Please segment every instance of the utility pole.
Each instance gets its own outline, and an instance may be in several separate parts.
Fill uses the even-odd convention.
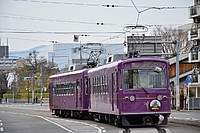
[[[83,45],[82,47],[81,43],[80,41],[80,49],[79,47],[80,55],[80,64],[82,64],[82,59],[83,61],[82,56],[82,49]]]
[[[34,71],[32,74],[32,104],[34,104]]]
[[[33,56],[32,57],[34,61],[34,63],[31,63],[32,66],[33,67],[33,71],[32,71],[32,104],[34,104],[34,79],[35,77],[34,77],[34,73],[35,73],[36,69],[35,67],[37,62],[36,60],[36,54],[37,53],[35,49],[32,53],[29,53],[29,56],[31,56],[33,54]],[[33,64],[35,64],[33,65]],[[35,65],[35,66],[34,65]]]
[[[43,99],[42,94],[43,90],[43,86],[42,73],[42,64],[40,67],[40,93],[41,91],[40,98],[41,100],[40,101],[42,106],[42,97]]]
[[[180,91],[179,88],[180,90],[179,85],[179,47],[178,40],[176,40],[176,110],[179,111],[180,111]]]

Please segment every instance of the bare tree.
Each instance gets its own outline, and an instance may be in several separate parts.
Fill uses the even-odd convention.
[[[179,50],[180,54],[184,53],[189,51],[193,45],[193,42],[191,41],[189,41],[188,36],[188,31],[191,29],[181,29],[173,28],[172,26],[166,27],[162,27],[164,26],[156,25],[151,34],[155,36],[160,36],[162,37],[162,41],[174,41],[178,40],[179,44]],[[165,53],[171,53],[175,54],[176,52],[176,44],[164,44],[166,43],[162,44],[162,52]]]
[[[40,71],[40,67],[47,64],[47,61],[43,56],[39,58],[38,57],[39,52],[38,52],[34,50],[34,51],[29,53],[29,55],[26,60],[27,60],[27,64],[26,65],[30,66],[30,71],[33,71],[31,72],[36,73]]]

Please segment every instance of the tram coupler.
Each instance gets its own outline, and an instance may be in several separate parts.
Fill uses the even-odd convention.
[[[143,124],[147,126],[151,126],[153,122],[151,117],[147,116],[145,116],[144,118],[143,116],[143,121],[144,123]]]

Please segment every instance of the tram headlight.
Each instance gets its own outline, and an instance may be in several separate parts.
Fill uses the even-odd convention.
[[[135,96],[130,96],[130,98],[129,98],[131,102],[135,101]]]
[[[162,95],[157,95],[157,100],[161,101],[162,99]]]

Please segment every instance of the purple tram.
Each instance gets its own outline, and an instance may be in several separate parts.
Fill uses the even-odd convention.
[[[160,58],[129,58],[131,59],[122,60],[94,68],[90,69],[88,73],[89,88],[90,98],[88,106],[88,110],[91,116],[97,121],[104,121],[112,123],[117,126],[132,126],[155,125],[160,124],[164,125],[168,123],[168,117],[170,114],[170,100],[171,98],[169,86],[169,70],[170,66],[168,60]]]
[[[49,103],[50,109],[53,114],[62,117],[69,117],[84,118],[86,114],[87,116],[88,114],[88,101],[89,97],[88,90],[88,80],[87,73],[88,69],[81,69],[83,70],[71,71],[66,73],[54,75],[50,76],[49,92],[50,90]]]

